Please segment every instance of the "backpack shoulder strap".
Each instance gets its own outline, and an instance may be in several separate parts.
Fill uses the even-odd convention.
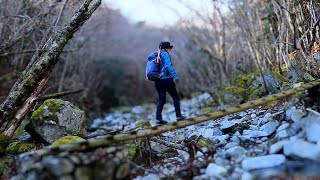
[[[161,51],[159,47],[157,53],[157,57],[156,62],[159,63],[160,61],[160,55]]]

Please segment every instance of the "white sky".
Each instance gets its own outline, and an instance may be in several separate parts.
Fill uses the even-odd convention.
[[[172,25],[178,21],[180,17],[186,17],[191,16],[192,12],[191,8],[203,13],[209,12],[212,7],[212,0],[104,0],[105,4],[114,9],[119,9],[122,14],[129,19],[130,22],[135,22],[144,21],[148,24],[157,25]]]

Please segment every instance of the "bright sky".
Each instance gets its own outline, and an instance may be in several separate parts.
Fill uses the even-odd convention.
[[[122,14],[129,19],[130,22],[135,22],[144,21],[148,24],[157,25],[172,25],[178,21],[180,17],[184,18],[190,16],[192,9],[194,9],[202,13],[209,12],[212,6],[212,0],[165,0],[167,1],[161,0],[104,0],[105,4],[114,9],[119,9]]]

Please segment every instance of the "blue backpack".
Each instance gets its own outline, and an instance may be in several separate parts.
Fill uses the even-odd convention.
[[[159,80],[161,77],[161,72],[160,61],[161,63],[160,54],[160,49],[158,49],[158,51],[151,53],[148,57],[148,61],[146,67],[146,76],[148,80],[155,81]]]

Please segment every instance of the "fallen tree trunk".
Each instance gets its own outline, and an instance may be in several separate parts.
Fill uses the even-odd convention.
[[[73,34],[88,20],[94,11],[98,8],[101,3],[101,0],[86,0],[82,5],[67,24],[58,32],[48,39],[40,53],[36,52],[36,58],[30,62],[26,69],[19,78],[14,85],[11,90],[8,96],[5,100],[0,106],[0,128],[6,122],[12,120],[18,111],[32,95],[38,87],[40,82],[44,79],[47,73],[51,74],[52,69],[58,61],[58,59],[68,41],[72,38]]]

